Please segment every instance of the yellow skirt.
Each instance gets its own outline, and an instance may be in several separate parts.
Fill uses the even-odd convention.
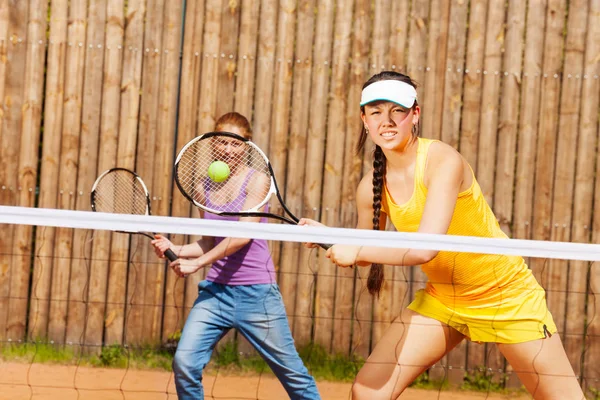
[[[556,326],[546,304],[545,292],[541,290],[530,291],[519,297],[513,298],[499,306],[474,308],[460,307],[450,307],[440,301],[424,290],[420,290],[416,293],[415,300],[407,307],[424,316],[435,319],[457,330],[473,342],[520,343],[545,338],[557,332]]]

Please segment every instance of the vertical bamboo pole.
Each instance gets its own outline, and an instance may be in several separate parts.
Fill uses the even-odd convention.
[[[441,132],[440,139],[458,150],[460,137],[462,108],[462,94],[465,64],[468,9],[468,3],[460,0],[456,0],[451,2],[449,21],[449,28],[447,52],[447,61],[444,90],[443,107],[441,111],[442,119]]]
[[[562,65],[562,55],[564,51],[564,40],[563,33],[565,25],[565,17],[566,3],[562,0],[553,0],[548,2],[547,7],[542,75],[538,137],[536,149],[536,161],[533,200],[533,239],[546,240],[551,239],[551,215],[554,173],[555,169],[556,139],[558,125],[557,112],[559,105],[560,84],[559,75]],[[531,267],[538,280],[544,288],[547,284],[547,260],[531,259]],[[552,293],[548,293],[549,298]]]
[[[442,123],[440,138],[446,143],[458,149],[460,134],[460,122],[462,111],[462,93],[465,62],[467,29],[466,28],[468,13],[468,3],[457,0],[451,3],[449,20],[446,73],[443,97]],[[464,370],[460,367],[466,366],[467,348],[467,342],[463,340],[447,357],[447,365],[453,368],[447,370],[447,379],[453,384],[460,384],[464,377]]]
[[[521,103],[519,119],[518,145],[517,149],[518,153],[515,182],[515,193],[513,217],[513,237],[525,239],[529,239],[531,235],[530,226],[532,222],[534,181],[535,163],[535,148],[537,140],[539,117],[541,77],[541,68],[543,61],[543,47],[546,9],[546,2],[541,0],[531,0],[528,5],[526,28],[526,37],[523,68],[523,74],[521,80]]]
[[[370,61],[370,75],[381,72],[389,62],[389,41],[391,25],[390,19],[396,19],[390,15],[389,11],[392,2],[385,0],[380,0],[375,2],[374,7],[373,26],[371,50]],[[373,314],[372,337],[371,342],[375,344],[378,342],[389,325],[392,318],[391,311],[391,303],[393,296],[393,286],[394,266],[384,265],[384,270],[385,282],[378,297],[373,298]],[[369,145],[369,160],[370,158],[370,149],[373,145]],[[349,274],[349,271],[345,270],[341,273]]]
[[[252,101],[255,87],[256,71],[256,65],[255,60],[257,52],[258,35],[259,15],[260,2],[251,0],[243,0],[241,8],[238,59],[237,71],[235,85],[235,95],[234,110],[247,117],[251,121],[253,108]]]
[[[278,22],[276,60],[274,78],[273,101],[277,106],[273,108],[271,116],[271,133],[269,139],[268,155],[273,167],[279,187],[286,187],[284,172],[287,164],[289,125],[293,69],[294,43],[296,39],[294,34],[295,30],[297,9],[296,0],[285,0],[280,3]],[[271,254],[277,271],[286,270],[289,266],[282,266],[279,261],[281,242],[274,242],[270,244]],[[270,211],[276,214],[282,214],[282,209],[278,201],[272,200]],[[280,271],[286,275],[288,271]]]
[[[422,86],[425,81],[425,65],[427,61],[427,40],[429,21],[428,21],[430,10],[429,5],[431,0],[413,0],[411,10],[410,16],[408,46],[407,73],[418,85],[417,89],[418,93],[419,102],[423,104],[424,98],[424,91]]]
[[[418,100],[419,104],[425,104],[425,89],[423,85],[426,79],[427,47],[427,40],[430,27],[429,14],[430,16],[430,0],[424,1],[415,0],[412,4],[409,36],[407,68],[408,75],[417,83]],[[425,287],[426,276],[419,267],[415,268],[410,268],[408,272],[410,281],[409,298],[413,299],[416,291]]]
[[[446,73],[448,36],[451,1],[443,0],[431,0],[428,28],[427,61],[425,71],[424,97],[420,104],[424,112],[420,120],[421,128],[421,136],[440,140],[442,126],[444,94]],[[448,376],[448,359],[446,355],[439,363],[429,370],[430,377],[434,380],[442,380]],[[422,278],[423,282],[426,276],[419,274]]]
[[[213,129],[217,117],[216,112],[217,106],[218,82],[218,70],[221,35],[221,21],[222,0],[207,0],[205,7],[206,13],[205,27],[203,44],[204,48],[204,58],[202,67],[201,84],[201,91],[202,95],[199,105],[199,116],[198,123],[199,133],[203,133]]]
[[[77,45],[85,41],[87,1],[83,0],[70,2],[67,32],[66,64],[62,132],[59,173],[58,178],[59,192],[57,205],[61,209],[74,209],[77,197],[83,196],[83,192],[77,192],[77,175],[79,148],[81,129],[82,103],[83,82],[84,78],[85,48]],[[74,251],[73,246],[73,230],[65,228],[56,228],[56,239],[54,267],[51,290],[51,298],[62,300],[50,304],[48,334],[48,338],[58,343],[62,343],[65,339],[67,324],[69,293],[70,269],[73,258],[79,263],[76,259],[81,253],[81,249]]]
[[[117,165],[118,145],[118,132],[120,120],[120,106],[122,62],[123,57],[122,50],[124,27],[124,0],[107,0],[106,5],[106,34],[102,41],[94,44],[90,51],[104,52],[104,63],[100,125],[100,136],[98,162],[98,173],[102,172]],[[120,285],[125,276],[121,271],[125,268],[127,257],[127,235],[120,233],[112,233],[105,231],[96,232],[92,248],[92,255],[89,286],[89,301],[87,319],[88,329],[86,333],[87,342],[92,345],[103,343],[106,324],[113,333],[116,303],[113,283]],[[118,343],[122,342],[119,338],[112,338]],[[105,344],[113,345],[113,341]]]
[[[23,100],[21,111],[20,132],[21,145],[19,151],[19,158],[17,176],[17,206],[33,207],[35,203],[35,197],[37,177],[38,150],[42,113],[44,73],[46,48],[45,47],[47,23],[47,1],[36,0],[30,2],[27,24],[26,55]],[[32,241],[33,226],[17,225],[14,232],[15,254],[13,254],[11,277],[11,298],[9,303],[8,328],[8,336],[15,338],[24,338],[27,312],[27,299],[29,295],[30,261],[32,249]]]
[[[459,141],[459,150],[469,163],[477,174],[478,146],[480,113],[481,89],[485,40],[485,35],[487,16],[487,6],[488,0],[473,0],[470,2],[469,23],[463,94],[463,105],[461,121],[461,133]]]
[[[520,104],[520,94],[519,87],[522,73],[521,68],[523,53],[523,41],[525,26],[526,4],[521,1],[515,0],[508,3],[506,37],[503,64],[500,112],[498,121],[497,160],[495,178],[495,187],[494,210],[502,228],[510,237],[512,221],[513,189],[515,183],[515,170],[517,131],[517,126]]]
[[[308,127],[310,103],[311,83],[312,64],[311,60],[314,37],[315,15],[315,0],[299,0],[298,5],[296,31],[296,37],[304,39],[296,41],[292,99],[289,144],[290,151],[287,166],[286,184],[284,188],[286,204],[293,213],[298,216],[303,216],[303,190],[306,156],[306,143],[308,135]],[[300,347],[310,343],[313,320],[313,315],[312,307],[314,299],[314,268],[306,261],[309,251],[304,249],[300,243],[283,242],[280,260],[280,266],[279,283],[295,340]]]
[[[356,206],[356,191],[362,175],[363,167],[362,154],[357,154],[356,147],[362,122],[360,118],[360,110],[359,105],[363,83],[368,79],[370,44],[370,37],[372,29],[370,9],[370,0],[355,0],[354,7],[354,23],[352,35],[352,46],[347,105],[346,118],[346,140],[344,150],[344,169],[343,174],[346,179],[342,182],[342,227],[355,227],[357,223]],[[350,355],[354,356],[367,357],[370,351],[373,300],[366,288],[367,268],[356,268],[354,273],[353,314],[351,323],[352,331]]]
[[[186,3],[185,23],[180,93],[179,117],[178,124],[177,151],[195,136],[200,88],[200,74],[202,62],[202,41],[204,22],[204,0],[195,0]],[[197,284],[202,274],[199,272],[184,280],[179,278],[173,273],[166,272],[165,306],[163,324],[163,340],[167,339],[183,327],[184,321],[184,298],[187,285],[191,301],[194,301],[197,293]],[[171,215],[181,217],[197,216],[196,212],[192,215],[189,201],[182,196],[178,190],[173,190],[173,201]],[[178,244],[188,243],[192,239],[182,235],[172,235],[171,240]]]
[[[304,201],[309,207],[317,210],[313,216],[316,220],[326,218],[329,210],[318,209],[322,204],[321,193],[323,181],[324,157],[329,91],[330,84],[329,80],[333,38],[334,2],[318,3],[315,31],[315,38],[313,52],[313,70],[310,115],[308,128],[307,151],[307,159],[305,177]],[[335,293],[335,275],[337,267],[327,260],[323,260],[318,266],[316,285],[314,342],[327,349],[331,348],[333,321],[332,321]],[[315,256],[319,253],[313,252]],[[314,261],[319,262],[318,258]]]
[[[461,114],[461,133],[459,139],[459,150],[475,172],[477,167],[481,93],[481,89],[487,15],[487,0],[472,0],[469,5],[470,9],[468,18],[469,24],[465,62],[465,71],[463,87],[463,106]],[[467,343],[467,368],[471,369],[483,366],[485,359],[485,346],[471,343]]]
[[[238,1],[228,2],[223,2],[223,5],[220,38],[218,82],[217,100],[215,114],[215,118],[233,110],[234,102],[234,96],[236,79],[235,78],[239,61],[238,56],[238,43],[240,27],[240,17],[241,13]]]
[[[427,61],[425,71],[424,98],[421,102],[424,112],[423,117],[420,121],[422,125],[421,132],[424,137],[441,139],[442,119],[443,115],[442,111],[444,96],[444,90],[447,59],[446,61],[448,38],[450,7],[451,2],[447,0],[431,0],[430,13],[428,29]]]
[[[145,0],[128,1],[124,18],[119,14],[117,20],[122,20],[122,31],[111,32],[111,37],[107,36],[107,52],[121,54],[123,64],[120,85],[121,92],[117,149],[116,165],[135,171],[138,118],[140,107],[140,96],[143,49],[143,39],[145,11]],[[129,265],[129,235],[117,234],[112,236],[110,273],[108,279],[108,285],[104,340],[106,344],[122,344],[125,321],[125,312],[127,272]],[[109,55],[104,56],[108,59]]]
[[[388,69],[400,72],[406,71],[407,48],[407,40],[409,32],[409,15],[410,1],[393,1],[391,7],[391,15],[390,22],[391,24],[389,42],[389,64]]]
[[[106,6],[104,1],[98,0],[89,1],[86,38],[85,42],[73,43],[85,51],[85,74],[84,78],[79,157],[77,176],[77,192],[76,209],[90,211],[89,193],[98,171],[100,120],[100,110],[102,102],[102,84],[104,57],[104,51],[98,51],[92,50],[104,41],[106,17]],[[72,343],[86,346],[90,344],[85,338],[88,330],[87,317],[91,299],[89,292],[91,273],[91,250],[94,239],[94,231],[75,230],[73,240],[73,256],[75,261],[71,266],[67,328],[66,339],[67,343]]]
[[[160,134],[156,141],[156,146],[154,150],[156,155],[154,169],[152,186],[153,194],[153,213],[157,215],[169,215],[170,209],[170,200],[172,193],[172,178],[173,152],[172,145],[175,141],[175,131],[177,112],[177,98],[181,41],[183,2],[178,0],[165,3],[163,38],[163,54],[161,68],[161,76],[159,92],[160,96],[158,112],[157,130]],[[156,344],[160,339],[162,314],[164,305],[163,297],[166,271],[171,273],[170,269],[166,269],[164,262],[153,262],[148,265],[145,295],[145,302],[147,306],[144,313],[145,341]]]
[[[340,149],[344,148],[346,140],[345,134],[347,120],[345,114],[347,109],[349,74],[348,62],[351,52],[351,41],[353,9],[353,0],[338,0],[336,4],[335,27],[334,35],[335,41],[332,58],[332,65],[329,116],[327,123],[327,138],[322,199],[322,206],[326,211],[323,219],[328,226],[340,226],[342,199],[341,193],[344,177],[343,173],[344,165],[344,159],[340,155]],[[333,304],[332,349],[334,353],[348,354],[350,346],[350,333],[353,304],[353,282],[354,272],[348,268],[336,268],[336,290]]]
[[[0,3],[0,204],[5,205],[11,204],[8,185],[7,166],[12,161],[6,153],[6,147],[10,141],[7,141],[8,134],[4,132],[6,121],[6,114],[9,108],[10,102],[5,101],[10,97],[4,97],[11,82],[7,82],[10,62],[13,55],[12,48],[13,46],[9,37],[10,13],[8,0],[2,0]],[[6,338],[6,325],[10,292],[10,257],[2,257],[0,260],[0,340],[4,341]],[[12,251],[12,232],[15,226],[2,224],[0,227],[0,253],[9,255]],[[17,146],[9,146],[13,148]]]
[[[394,1],[392,5],[391,32],[389,54],[389,64],[391,64],[391,69],[400,72],[406,72],[407,59],[408,55],[406,51],[407,39],[409,36],[409,12],[410,2],[400,2]],[[409,290],[409,284],[408,277],[411,271],[405,268],[392,267],[391,271],[387,277],[391,286],[390,313],[392,322],[398,316],[399,316],[412,299],[408,298]],[[396,229],[388,219],[387,224],[387,230],[391,230]],[[356,129],[353,124],[353,136],[356,137]]]
[[[598,216],[594,211],[594,192],[595,164],[589,161],[597,156],[596,147],[598,143],[598,115],[597,111],[600,104],[600,83],[598,77],[600,73],[600,19],[600,1],[594,0],[589,5],[583,74],[583,84],[581,98],[586,100],[581,103],[580,136],[578,143],[575,195],[573,212],[574,218],[574,223],[571,229],[571,240],[578,242],[586,242],[590,240],[593,227],[591,223]],[[579,374],[583,377],[582,382],[585,390],[591,382],[585,377],[594,378],[594,368],[600,354],[600,334],[599,330],[600,322],[594,318],[599,309],[597,296],[594,295],[600,287],[593,274],[598,275],[594,264],[583,263],[573,263],[571,268],[579,275],[584,268],[589,273],[590,283],[584,281],[585,286],[581,288],[581,281],[577,279],[571,279],[575,284],[574,292],[586,292],[586,298],[571,297],[567,304],[567,315],[585,315],[585,308],[581,308],[582,303],[587,305],[588,316],[587,331],[583,329],[583,334],[581,339],[570,340],[566,345],[567,354],[575,354],[576,350],[585,349],[581,362],[574,367],[584,368]],[[572,327],[581,318],[572,319],[567,318],[567,331],[579,332]],[[596,368],[595,378],[600,379],[600,372]],[[594,234],[594,241],[597,241],[597,234]]]
[[[65,56],[66,51],[68,3],[64,0],[58,0],[51,3],[50,18],[50,30],[48,40],[48,49],[46,73],[46,85],[44,115],[43,146],[41,161],[38,206],[44,208],[57,208],[58,176],[59,172],[62,123],[65,76]],[[40,227],[36,233],[36,257],[34,261],[31,294],[29,309],[29,325],[28,334],[30,338],[46,337],[49,318],[49,308],[59,303],[66,301],[66,296],[60,296],[56,298],[50,296],[51,280],[54,274],[53,265],[53,258],[55,243],[55,227]]]
[[[275,45],[278,17],[277,19],[278,4],[278,0],[261,0],[259,33],[258,52],[256,67],[256,89],[254,95],[254,102],[255,106],[253,120],[253,131],[254,129],[253,141],[264,151],[268,153],[269,138],[271,130],[271,116],[273,100],[273,80],[275,65]]]
[[[570,233],[572,229],[574,200],[573,195],[576,184],[576,169],[577,147],[579,132],[579,112],[581,108],[581,96],[584,55],[585,51],[588,8],[588,1],[572,0],[569,5],[562,80],[556,151],[559,156],[555,161],[554,191],[552,208],[553,240],[571,241]],[[584,321],[570,324],[571,330],[567,331],[567,305],[569,301],[576,307],[574,312],[584,313],[585,307],[585,290],[588,272],[585,264],[579,263],[579,268],[565,260],[553,260],[548,263],[549,280],[545,289],[552,292],[548,299],[548,304],[561,335],[565,348],[571,350],[568,354],[577,375],[580,368],[578,361],[581,355],[582,334],[584,327]],[[571,279],[565,280],[566,272]]]
[[[164,15],[166,0],[147,0],[144,30],[144,38],[142,64],[142,95],[140,109],[136,155],[136,170],[148,187],[151,199],[151,209],[156,205],[156,194],[153,187],[154,177],[154,165],[157,161],[156,147],[164,144],[161,139],[163,133],[158,131],[158,119],[160,95],[160,71],[162,58],[166,56],[165,52],[166,48],[163,44]],[[131,244],[133,254],[128,273],[125,317],[125,342],[135,344],[143,342],[147,338],[148,328],[144,323],[144,316],[150,307],[146,306],[146,279],[153,279],[147,276],[150,268],[154,267],[159,262],[151,250],[147,239],[136,234]]]
[[[494,190],[494,176],[496,161],[496,152],[499,102],[500,98],[500,78],[502,63],[502,48],[504,44],[505,34],[504,24],[505,16],[505,0],[490,0],[487,15],[487,24],[485,36],[485,45],[483,65],[483,74],[480,115],[477,167],[477,177],[483,193],[489,204],[493,206]]]

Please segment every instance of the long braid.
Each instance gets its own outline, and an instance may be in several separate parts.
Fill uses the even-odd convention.
[[[382,197],[383,182],[386,169],[386,159],[382,149],[377,145],[374,152],[373,169],[373,230],[379,230],[380,226],[381,203]],[[372,264],[369,273],[367,283],[367,287],[371,295],[379,295],[384,279],[384,272],[382,264]]]

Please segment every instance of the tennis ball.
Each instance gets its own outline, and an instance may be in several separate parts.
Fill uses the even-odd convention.
[[[221,161],[215,161],[210,164],[208,170],[208,174],[211,179],[216,182],[222,182],[226,180],[230,175],[230,171],[229,167],[225,162]]]

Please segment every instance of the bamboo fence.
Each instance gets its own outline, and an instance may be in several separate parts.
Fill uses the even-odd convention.
[[[0,205],[89,210],[88,192],[97,174],[116,165],[137,170],[150,189],[153,215],[196,217],[196,212],[173,186],[172,169],[175,153],[193,136],[213,129],[215,120],[224,112],[239,111],[252,121],[255,142],[269,154],[288,206],[297,215],[313,218],[333,226],[355,226],[354,190],[363,174],[371,168],[371,146],[358,156],[355,149],[360,125],[358,103],[363,82],[382,69],[407,73],[419,83],[418,92],[422,112],[421,135],[445,141],[461,152],[472,167],[505,232],[516,238],[600,243],[600,213],[594,211],[600,192],[598,145],[600,90],[600,0],[286,0],[236,1],[214,0],[0,0]],[[180,330],[197,294],[196,284],[205,276],[205,270],[186,280],[179,279],[154,257],[146,241],[118,233],[20,225],[0,225],[0,341],[49,340],[93,352],[106,345],[159,344]],[[299,346],[315,342],[330,352],[365,357],[426,279],[420,269],[385,266],[387,280],[380,297],[373,299],[365,290],[366,269],[335,269],[320,251],[304,249],[300,244],[272,242],[271,249],[294,337]],[[600,388],[600,318],[600,271],[595,263],[532,259],[527,261],[547,293],[548,301],[574,369],[587,388]],[[512,371],[495,347],[464,342],[431,369],[430,375],[460,382],[465,373],[484,366],[499,376]],[[242,352],[252,351],[249,344],[237,337]],[[175,242],[192,241],[197,237],[173,236]]]

